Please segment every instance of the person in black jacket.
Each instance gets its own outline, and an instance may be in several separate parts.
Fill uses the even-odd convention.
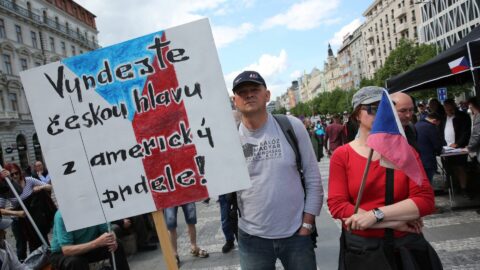
[[[437,165],[436,156],[441,153],[443,144],[437,127],[441,122],[441,118],[438,114],[434,113],[429,113],[426,117],[422,119],[415,124],[415,128],[417,133],[417,145],[422,162],[426,173],[430,183],[432,183],[433,177],[437,169]]]
[[[444,107],[446,114],[446,118],[442,128],[444,136],[445,144],[446,145],[453,148],[465,148],[468,144],[471,133],[471,120],[469,115],[465,112],[459,111],[453,99],[447,99],[444,103]],[[470,197],[466,190],[467,186],[467,177],[466,173],[467,155],[458,155],[447,158],[447,170],[457,178],[460,186],[462,195],[465,197]]]

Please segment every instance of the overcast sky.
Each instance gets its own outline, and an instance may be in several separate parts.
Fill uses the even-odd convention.
[[[327,47],[330,42],[335,53],[342,41],[343,36],[357,27],[364,21],[362,13],[374,0],[306,0],[302,1],[282,0],[146,0],[139,1],[122,0],[74,0],[97,16],[96,20],[100,45],[104,47],[147,34],[203,18],[209,18],[228,90],[230,90],[233,79],[238,73],[246,69],[259,71],[266,80],[274,98],[284,93],[291,82],[300,76],[304,71],[308,73],[315,67],[322,69],[327,56]]]

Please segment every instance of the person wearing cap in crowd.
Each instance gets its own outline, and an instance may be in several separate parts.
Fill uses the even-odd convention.
[[[310,235],[314,229],[315,216],[320,215],[323,199],[323,189],[319,171],[314,151],[310,142],[309,135],[300,120],[287,115],[298,141],[299,151],[302,158],[302,167],[305,178],[305,189],[303,188],[296,162],[295,154],[282,131],[280,126],[271,114],[267,112],[266,105],[270,98],[270,93],[263,78],[257,71],[244,71],[237,76],[233,82],[234,103],[237,109],[241,114],[241,122],[239,126],[239,132],[252,184],[251,188],[237,192],[237,197],[239,212],[239,242],[240,265],[243,270],[262,269],[274,269],[276,260],[280,259],[285,269],[293,269],[312,270],[317,269],[313,243]]]
[[[391,98],[395,106],[400,121],[404,129],[405,135],[409,144],[418,152],[419,150],[417,144],[416,132],[414,124],[412,122],[415,113],[414,104],[412,97],[402,92],[398,92],[391,95]]]
[[[6,229],[10,227],[12,223],[12,219],[7,217],[0,216],[0,269],[5,270],[24,270],[31,269],[24,265],[19,261],[13,248],[5,239]]]
[[[393,204],[385,205],[386,181],[386,168],[380,165],[380,154],[374,151],[373,154],[363,196],[359,206],[358,213],[354,214],[354,208],[370,149],[367,145],[367,139],[373,124],[384,89],[376,86],[368,86],[360,89],[352,98],[353,110],[352,114],[359,124],[359,135],[353,141],[338,148],[333,154],[330,161],[330,168],[328,198],[327,203],[333,218],[342,220],[342,234],[340,242],[339,269],[343,270],[350,266],[355,257],[356,263],[351,269],[371,269],[373,264],[378,269],[407,269],[412,270],[441,269],[441,263],[434,251],[420,233],[422,225],[421,217],[432,213],[434,209],[434,198],[433,191],[425,175],[421,186],[417,185],[401,171],[395,169],[393,173],[394,185]],[[395,248],[392,253],[386,253],[387,242],[384,240],[386,228],[393,229],[393,244]],[[409,243],[409,248],[402,248],[403,243]],[[362,251],[361,255],[356,256],[355,251]],[[391,267],[383,264],[387,260]],[[394,258],[390,257],[384,254],[393,254]],[[418,153],[413,158],[419,159]],[[380,253],[373,253],[378,249]]]

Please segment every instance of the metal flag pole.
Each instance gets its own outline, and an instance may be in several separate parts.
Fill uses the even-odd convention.
[[[372,149],[371,149],[370,150],[367,161],[362,178],[360,188],[358,192],[357,199],[355,206],[354,213],[355,215],[358,211],[359,207],[362,197],[364,190],[367,177],[373,154],[374,150]]]
[[[29,212],[23,202],[12,183],[9,177],[5,177],[5,180],[9,186],[11,190],[21,207],[24,211],[28,219],[32,225],[43,245],[49,247],[48,243],[47,242],[41,233],[35,222],[31,216]],[[0,164],[0,170],[3,170],[3,168]]]

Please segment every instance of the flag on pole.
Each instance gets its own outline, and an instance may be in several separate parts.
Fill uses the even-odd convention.
[[[398,169],[402,171],[418,185],[420,186],[424,177],[423,168],[418,159],[414,158],[415,154],[413,149],[408,143],[404,131],[392,102],[386,90],[385,89],[370,133],[367,139],[367,145],[377,152],[381,154],[381,165],[385,167]]]
[[[448,63],[449,66],[451,70],[452,74],[456,74],[463,71],[468,70],[470,67],[469,62],[467,58],[463,56],[463,57],[458,58]]]

